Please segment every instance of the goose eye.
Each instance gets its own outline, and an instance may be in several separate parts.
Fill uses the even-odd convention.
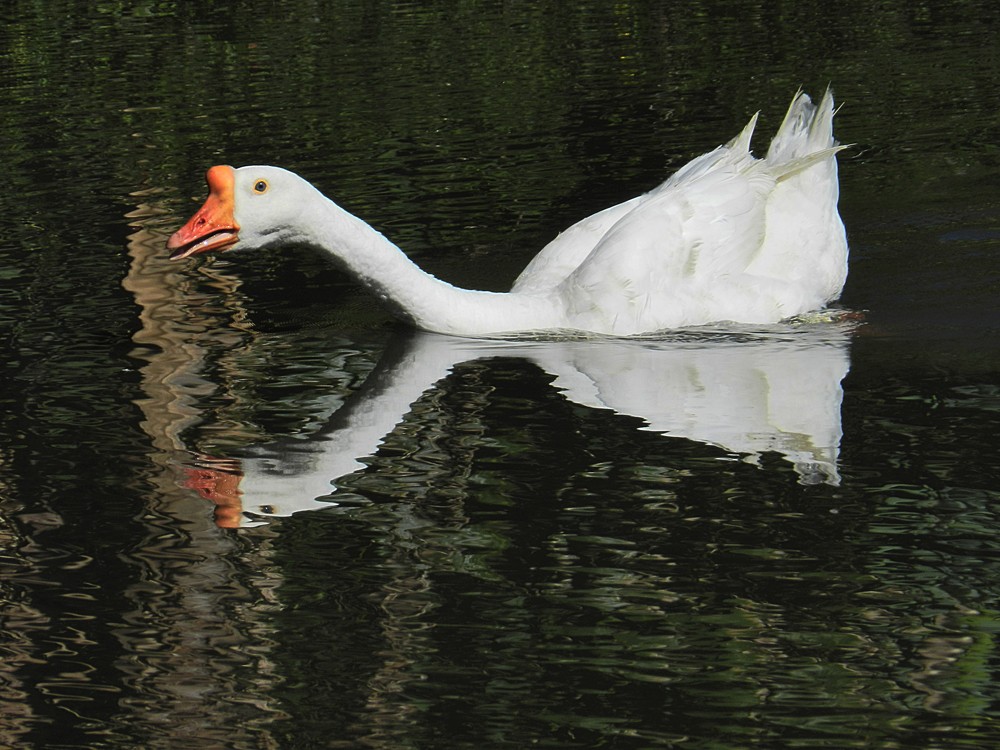
[[[266,193],[269,187],[267,180],[260,179],[254,183],[253,189],[255,193],[260,194]]]

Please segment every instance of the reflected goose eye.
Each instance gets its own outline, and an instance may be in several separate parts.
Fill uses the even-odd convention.
[[[255,193],[260,194],[266,193],[269,187],[267,180],[260,179],[254,183],[253,189]]]

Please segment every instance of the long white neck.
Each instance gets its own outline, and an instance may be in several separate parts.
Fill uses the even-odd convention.
[[[561,304],[551,296],[520,293],[500,293],[462,289],[440,280],[419,268],[394,244],[373,228],[317,192],[315,200],[304,206],[298,230],[300,239],[329,253],[349,270],[359,281],[396,311],[422,330],[455,335],[483,335],[565,327]]]

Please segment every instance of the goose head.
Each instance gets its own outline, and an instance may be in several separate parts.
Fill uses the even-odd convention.
[[[218,165],[210,168],[206,174],[209,194],[203,205],[184,226],[175,232],[167,242],[171,260],[177,260],[208,252],[259,248],[281,241],[294,241],[298,233],[296,229],[307,197],[316,190],[305,181],[290,171],[270,166],[249,166],[236,169],[226,165]]]

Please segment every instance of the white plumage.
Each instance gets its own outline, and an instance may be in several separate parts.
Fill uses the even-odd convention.
[[[757,116],[729,143],[691,161],[656,189],[582,220],[555,238],[531,261],[506,294],[459,289],[422,271],[379,232],[333,203],[300,177],[274,166],[214,167],[208,173],[210,195],[204,207],[167,242],[174,259],[219,249],[260,247],[285,242],[314,245],[328,251],[361,282],[417,327],[441,333],[472,336],[545,331],[568,331],[625,336],[718,322],[770,323],[821,308],[839,296],[847,275],[847,241],[838,211],[837,146],[832,134],[833,100],[829,91],[817,107],[804,92],[796,95],[764,159],[753,158],[749,147]]]

